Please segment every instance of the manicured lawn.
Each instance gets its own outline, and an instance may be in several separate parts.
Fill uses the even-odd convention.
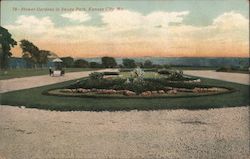
[[[15,78],[19,78],[24,77],[33,76],[44,75],[49,74],[49,70],[46,68],[47,69],[43,69],[37,68],[39,69],[13,69],[7,70],[7,72],[1,70],[0,73],[0,80]],[[83,71],[94,70],[90,68],[66,68],[65,70],[66,74],[68,72],[74,72]]]
[[[162,76],[163,75],[161,75],[156,72],[147,72],[144,74],[144,78],[158,78]],[[120,72],[121,77],[120,75],[120,77],[125,78],[130,78],[131,76],[131,72]]]
[[[195,97],[181,97],[175,98],[171,97],[161,98],[112,98],[99,97],[97,98],[83,97],[68,97],[50,96],[42,95],[42,92],[46,91],[50,89],[58,88],[66,86],[75,81],[70,81],[58,84],[23,90],[11,92],[0,94],[1,100],[0,98],[1,104],[17,106],[25,106],[31,108],[35,108],[52,110],[67,111],[75,110],[98,111],[102,111],[109,110],[107,111],[130,110],[136,109],[139,110],[146,110],[169,109],[199,109],[220,108],[225,107],[244,106],[249,105],[249,86],[233,83],[216,80],[208,79],[201,78],[204,84],[227,87],[237,90],[232,93],[218,95]]]

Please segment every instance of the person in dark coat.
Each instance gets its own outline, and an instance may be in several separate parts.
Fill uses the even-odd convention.
[[[52,68],[50,66],[49,68],[49,71],[50,77],[53,73]]]

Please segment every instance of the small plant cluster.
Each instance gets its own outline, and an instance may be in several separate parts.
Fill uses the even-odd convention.
[[[113,75],[119,75],[119,72],[103,72],[104,76]]]
[[[96,72],[92,72],[94,73],[89,74],[90,79],[94,80],[98,80],[103,79],[104,75],[103,73]]]
[[[162,75],[166,75],[166,79],[170,81],[190,81],[197,80],[197,78],[187,77],[186,78],[183,74],[183,71],[175,70],[161,69],[162,70],[158,70],[158,73]]]
[[[131,76],[133,79],[133,83],[137,83],[136,82],[139,84],[143,82],[144,78],[144,71],[139,67],[138,67],[131,72]]]
[[[172,72],[170,70],[166,69],[160,69],[159,71],[158,69],[158,74],[165,75],[170,75]]]
[[[168,78],[169,80],[176,81],[185,79],[183,76],[183,72],[181,71],[174,71],[172,72],[171,72]]]
[[[115,75],[119,75],[119,73],[117,72],[94,72],[90,74],[89,75],[90,79],[94,80],[98,80],[103,79],[104,76]]]

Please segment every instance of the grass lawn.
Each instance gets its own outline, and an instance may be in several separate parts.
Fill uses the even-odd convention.
[[[35,108],[52,110],[67,111],[75,110],[98,111],[102,111],[109,110],[107,111],[130,110],[136,109],[139,110],[146,110],[169,109],[199,109],[220,108],[225,107],[244,106],[249,105],[249,86],[228,82],[210,79],[201,78],[204,84],[227,87],[237,90],[232,93],[223,94],[219,95],[205,96],[195,97],[181,97],[175,98],[171,97],[161,98],[112,98],[99,97],[97,98],[83,97],[68,97],[50,96],[42,95],[42,92],[46,91],[49,89],[59,88],[68,85],[74,81],[69,81],[62,83],[46,86],[40,87],[24,90],[17,91],[4,93],[0,94],[1,99],[0,100],[2,105],[25,106],[31,108]]]
[[[144,78],[159,78],[164,75],[161,75],[156,72],[147,72],[144,74]],[[120,72],[120,74],[121,76],[119,77],[123,78],[127,78],[131,77],[131,72]]]
[[[49,72],[48,68],[44,69],[39,68],[37,69],[11,69],[6,72],[8,73],[5,73],[5,71],[0,70],[0,80],[15,78],[18,78],[32,76],[45,75],[49,74]],[[66,74],[68,72],[74,72],[83,71],[94,70],[91,68],[66,68],[65,70]]]

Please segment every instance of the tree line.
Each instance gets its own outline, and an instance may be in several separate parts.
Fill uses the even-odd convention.
[[[144,63],[140,62],[137,62],[133,59],[129,59],[127,58],[123,59],[123,61],[122,65],[118,65],[114,57],[101,57],[101,63],[93,62],[89,62],[86,60],[82,59],[78,59],[74,60],[74,58],[70,57],[62,57],[61,60],[63,61],[63,65],[66,67],[71,67],[88,68],[86,67],[95,68],[118,68],[116,67],[123,68],[134,68],[138,66],[146,68],[159,67],[163,67],[159,65],[154,65],[150,60],[146,60]],[[33,68],[35,68],[42,67],[48,63],[50,54],[51,55],[55,55],[52,52],[38,48],[35,44],[28,40],[24,39],[22,39],[19,44],[21,49],[22,49],[22,58]],[[12,47],[13,47],[18,44],[17,43],[12,37],[12,36],[8,31],[8,30],[0,26],[0,65],[1,69],[7,69],[9,60],[12,55],[10,51]]]
[[[87,68],[135,68],[139,66],[139,67],[146,68],[167,68],[170,66],[168,65],[161,65],[153,64],[152,61],[148,60],[147,60],[144,62],[137,62],[133,59],[128,58],[124,58],[122,61],[122,64],[118,64],[115,59],[115,58],[106,56],[101,58],[101,62],[100,63],[96,62],[90,62],[84,59],[78,59],[74,60],[74,58],[70,57],[62,57],[61,60],[63,61],[63,65],[66,67],[70,67]]]
[[[22,50],[22,58],[29,64],[34,68],[41,67],[46,64],[48,63],[49,57],[52,53],[51,52],[47,50],[39,49],[36,45],[29,41],[25,39],[22,39],[20,42],[20,47]],[[11,34],[8,31],[8,30],[0,26],[0,68],[3,69],[7,69],[8,67],[9,60],[12,55],[11,51],[10,53],[11,48],[18,44],[17,43],[16,40],[13,39]]]
[[[47,50],[41,50],[35,45],[31,42],[27,40],[24,39],[20,41],[20,46],[22,50],[22,58],[29,64],[34,68],[41,67],[42,67],[48,63],[49,58],[48,58],[51,54],[51,52]]]

